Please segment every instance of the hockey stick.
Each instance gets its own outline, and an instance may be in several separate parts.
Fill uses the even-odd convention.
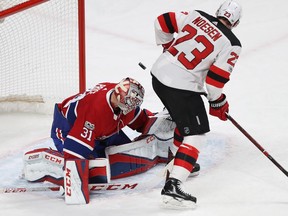
[[[156,181],[156,176],[155,178],[148,182],[130,182],[132,183],[123,182],[117,183],[89,184],[89,188],[90,192],[111,191],[121,191],[126,190],[135,191],[139,190],[150,189],[156,186],[161,183],[164,178],[164,177],[160,179],[159,176]],[[38,187],[10,187],[0,188],[0,194],[3,193],[14,193],[33,192],[54,191],[60,191],[61,186],[50,186],[46,187],[44,186],[40,186]]]
[[[226,112],[227,119],[231,121],[231,123],[235,126],[258,148],[274,165],[278,168],[288,177],[288,172],[272,157],[257,141],[245,130],[237,123],[235,119],[234,119],[227,113]]]
[[[134,182],[126,183],[128,182],[111,183],[89,184],[89,189],[91,193],[104,192],[124,191],[123,190],[129,191],[133,191],[146,190],[151,189],[159,185],[165,178],[166,172],[169,168],[173,162],[174,161],[170,161],[159,173],[157,173],[155,177],[150,180],[146,182]],[[55,191],[60,191],[60,186],[42,186],[38,187],[10,187],[0,188],[0,194],[5,193],[15,193],[34,192]]]
[[[60,186],[50,187],[44,187],[40,186],[42,187],[30,187],[32,188],[26,187],[10,187],[0,188],[0,194],[3,193],[18,193],[29,192],[33,192],[50,191],[58,191],[60,190]]]
[[[125,182],[127,183],[113,183],[93,184],[89,184],[89,188],[90,192],[108,191],[125,190],[137,190],[146,188],[147,190],[147,182],[139,182],[129,183]],[[60,191],[61,186],[49,187],[41,186],[39,187],[18,187],[20,188],[10,187],[2,188],[0,189],[0,193],[15,193],[32,192],[51,191]]]

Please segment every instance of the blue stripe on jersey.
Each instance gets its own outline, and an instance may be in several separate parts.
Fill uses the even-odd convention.
[[[57,104],[55,104],[54,111],[53,122],[52,124],[50,137],[52,138],[56,147],[58,151],[62,153],[63,149],[63,147],[62,140],[60,140],[58,135],[57,132],[61,131],[61,135],[63,139],[65,139],[69,132],[71,127],[70,126],[67,120],[62,114],[59,109]]]
[[[68,150],[75,154],[80,155],[84,158],[88,159],[92,151],[88,148],[83,145],[80,144],[74,140],[69,138],[69,136],[68,136],[65,141],[64,144],[64,152],[66,149]]]
[[[70,125],[74,125],[74,123],[77,117],[76,114],[77,113],[76,110],[78,103],[78,101],[77,101],[75,102],[74,102],[70,104],[66,114],[66,118],[67,118]]]

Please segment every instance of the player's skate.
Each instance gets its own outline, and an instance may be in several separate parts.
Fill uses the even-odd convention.
[[[166,208],[178,209],[181,208],[195,208],[196,206],[197,198],[192,196],[188,193],[184,192],[183,188],[183,184],[180,180],[173,178],[169,178],[166,182],[164,187],[161,192],[162,200],[162,206]]]

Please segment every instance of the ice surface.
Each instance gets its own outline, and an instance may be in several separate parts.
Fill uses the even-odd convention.
[[[160,208],[160,187],[138,193],[120,193],[92,195],[90,205],[70,206],[65,204],[63,199],[53,192],[35,193],[0,194],[0,216],[21,215],[37,216],[42,215],[100,215],[119,216],[123,215],[154,216],[194,215],[201,216],[271,216],[286,216],[288,211],[288,178],[264,156],[261,152],[228,121],[224,122],[210,116],[211,133],[207,134],[207,141],[201,150],[200,160],[202,167],[200,175],[187,181],[186,186],[191,193],[198,198],[198,207],[192,211],[173,211]],[[288,117],[287,113],[288,107],[288,77],[287,72],[288,64],[286,51],[288,47],[288,17],[286,0],[265,1],[261,0],[239,0],[243,7],[243,18],[239,26],[234,31],[241,41],[243,50],[229,83],[224,87],[230,106],[230,114],[284,167],[288,169],[288,148],[287,139]],[[161,52],[161,48],[156,46],[154,41],[153,22],[156,16],[167,11],[183,11],[193,9],[201,9],[213,15],[221,1],[217,0],[106,0],[87,0],[87,81],[87,86],[92,86],[96,83],[104,81],[118,81],[127,76],[133,77],[141,82],[147,90],[143,106],[154,111],[162,110],[162,106],[152,89],[149,70],[155,60]],[[24,151],[39,144],[49,136],[52,116],[48,115],[12,113],[0,113],[0,187],[21,183],[28,184],[19,178],[21,174],[21,157]],[[135,177],[139,180],[144,181],[152,176],[154,172]],[[138,65],[140,61],[148,68],[144,71]]]

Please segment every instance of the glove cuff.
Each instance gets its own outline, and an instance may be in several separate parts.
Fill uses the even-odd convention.
[[[226,95],[224,94],[222,94],[217,100],[213,101],[209,101],[210,107],[216,109],[221,108],[219,107],[225,106],[223,105],[227,102],[226,99]]]

